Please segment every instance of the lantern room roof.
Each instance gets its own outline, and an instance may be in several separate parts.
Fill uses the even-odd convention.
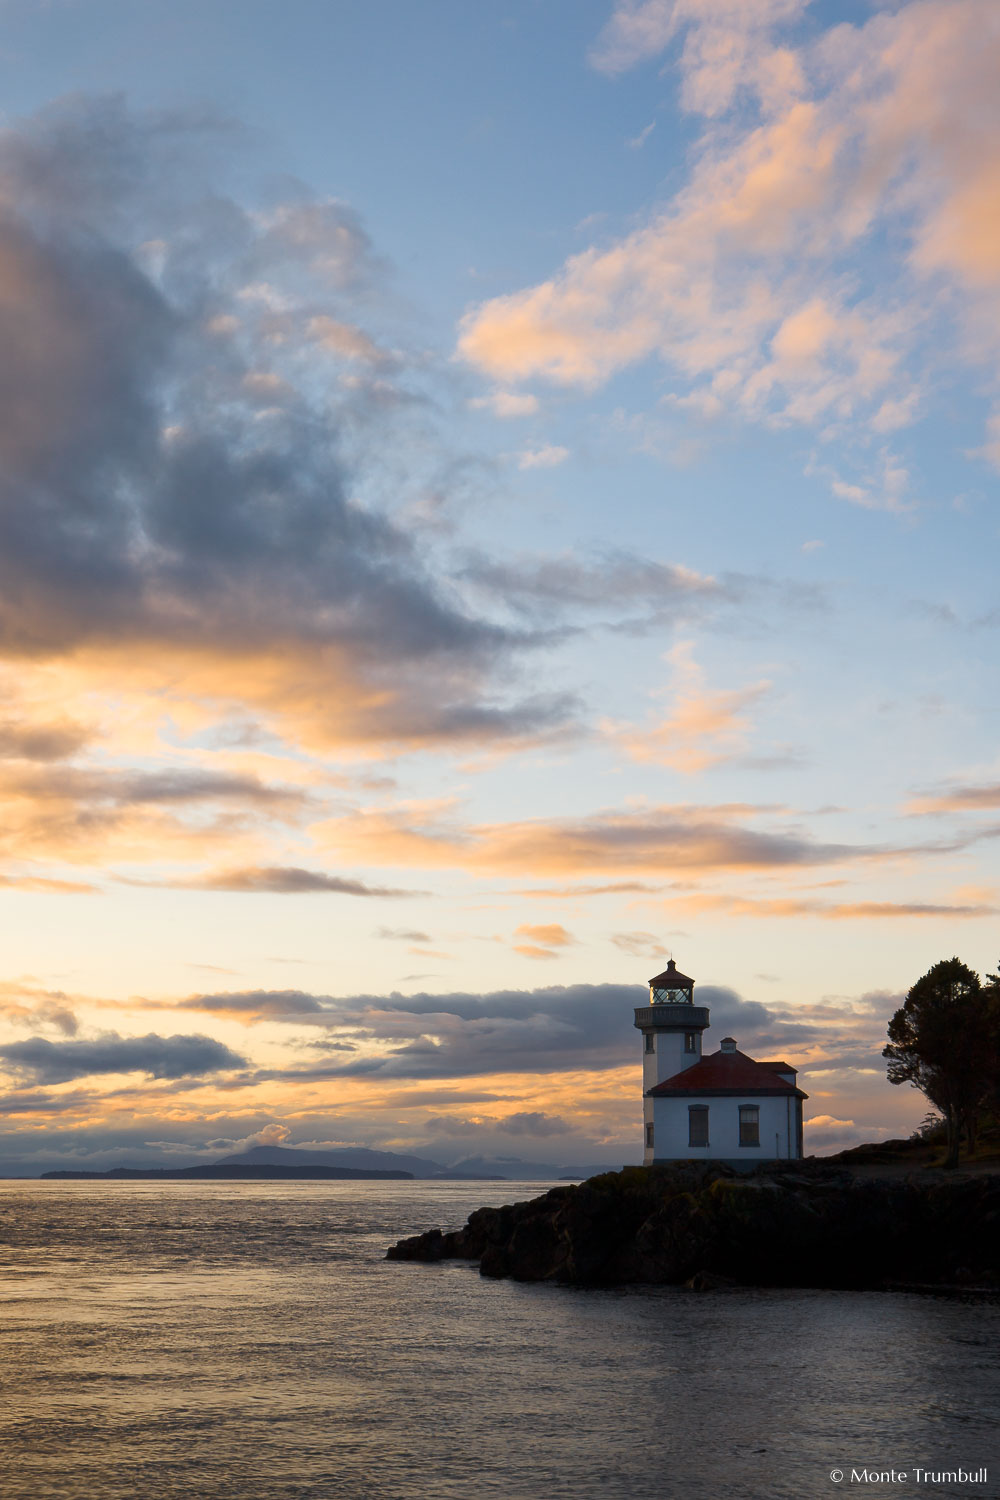
[[[670,958],[666,970],[648,981],[651,987],[666,989],[683,988],[693,987],[694,981],[677,970],[674,960]]]

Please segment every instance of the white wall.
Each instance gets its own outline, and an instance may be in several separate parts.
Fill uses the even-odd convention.
[[[743,1097],[703,1097],[663,1098],[643,1101],[653,1107],[654,1143],[652,1150],[646,1150],[646,1160],[766,1160],[796,1156],[795,1131],[796,1101],[793,1096],[750,1096]],[[706,1105],[709,1110],[709,1144],[705,1147],[688,1146],[688,1110],[691,1105]],[[739,1143],[739,1109],[742,1104],[759,1107],[760,1146],[742,1148]]]
[[[702,1059],[702,1031],[694,1028],[695,1052],[685,1052],[685,1032],[650,1029],[654,1040],[654,1053],[645,1051],[645,1038],[648,1032],[640,1031],[640,1044],[643,1048],[643,1089],[644,1095],[657,1084],[670,1078]],[[644,1099],[643,1141],[644,1145],[644,1164],[648,1165],[653,1160],[656,1153],[655,1139],[656,1133],[654,1127],[654,1144],[652,1148],[645,1145],[647,1123],[654,1123],[653,1108],[654,1100]]]
[[[701,1047],[702,1035],[700,1031],[695,1031],[695,1052],[684,1051],[685,1032],[661,1031],[650,1028],[654,1037],[655,1053],[643,1052],[643,1093],[702,1059]],[[645,1048],[644,1038],[647,1033],[643,1032],[641,1045]]]
[[[644,1149],[643,1164],[648,1165],[655,1159],[655,1133],[654,1110],[654,1100],[647,1098],[643,1099],[643,1143]],[[646,1146],[646,1125],[654,1123],[654,1146]]]

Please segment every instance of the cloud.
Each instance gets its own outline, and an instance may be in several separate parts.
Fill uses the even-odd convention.
[[[341,853],[370,864],[457,867],[485,874],[556,876],[607,875],[612,871],[675,877],[680,872],[738,869],[788,869],[882,857],[892,852],[886,848],[817,841],[796,825],[753,827],[754,822],[778,810],[743,804],[700,806],[681,804],[609,810],[575,818],[540,819],[462,827],[405,810],[359,813],[324,824],[322,833]]]
[[[568,1122],[561,1117],[537,1111],[517,1112],[497,1120],[495,1128],[504,1133],[519,1136],[528,1136],[540,1138],[568,1132],[571,1128]]]
[[[634,612],[637,605],[644,606],[657,617],[686,618],[709,606],[736,602],[752,589],[751,580],[718,579],[677,564],[667,564],[622,551],[611,550],[601,555],[587,558],[571,552],[541,558],[528,554],[516,555],[507,562],[491,554],[467,553],[461,573],[462,579],[507,605],[530,614],[548,615],[560,610]]]
[[[7,889],[19,889],[37,893],[57,895],[95,894],[100,888],[88,882],[75,881],[30,875],[8,875],[0,876],[0,887]]]
[[[318,1068],[257,1071],[254,1078],[293,1081],[341,1079],[443,1079],[498,1074],[604,1071],[634,1062],[637,1045],[631,1009],[648,998],[642,985],[582,985],[484,993],[452,992],[447,994],[314,996],[298,992],[254,992],[193,996],[177,1004],[177,1009],[198,1010],[250,1023],[277,1021],[292,1025],[318,1025],[357,1048],[356,1059]],[[737,1026],[748,1045],[758,1038],[771,1050],[818,1036],[817,1028],[785,1019],[756,1001],[744,1001],[730,990],[705,984],[698,989],[701,1002],[713,1008],[713,1024],[730,1030]]]
[[[343,322],[324,314],[309,318],[305,325],[305,337],[330,352],[343,357],[350,361],[358,361],[383,370],[391,369],[397,364],[397,358],[379,347],[370,336],[357,326]]]
[[[938,902],[875,900],[831,902],[799,897],[764,898],[713,893],[694,893],[674,898],[670,904],[674,911],[690,915],[717,912],[732,916],[793,918],[812,917],[835,920],[914,918],[975,919],[996,915],[1000,907],[983,901],[963,902]]]
[[[642,149],[648,139],[654,130],[656,125],[656,121],[650,123],[634,137],[627,140],[626,144],[630,149],[637,150]]]
[[[552,959],[558,956],[557,950],[573,944],[577,941],[560,923],[547,924],[522,924],[517,927],[516,934],[523,941],[514,945],[514,951],[524,956],[536,959]]]
[[[810,0],[754,0],[751,5],[738,0],[623,0],[614,11],[591,50],[590,61],[598,69],[614,76],[665,50],[682,30],[689,28],[682,66],[685,76],[685,102],[688,108],[714,113],[726,107],[738,87],[745,84],[789,85],[798,79],[792,54],[771,52],[766,46],[767,32],[780,23],[793,20],[803,13]]]
[[[20,760],[0,761],[0,856],[10,860],[55,858],[77,862],[147,857],[152,849],[160,859],[179,852],[190,857],[223,836],[230,847],[251,828],[266,829],[298,822],[311,811],[311,796],[299,787],[269,785],[253,774],[183,767],[139,771],[64,763],[37,764]],[[47,875],[11,870],[9,879],[49,879]]]
[[[826,1114],[818,1114],[803,1121],[808,1145],[821,1153],[830,1151],[847,1149],[855,1145],[905,1136],[911,1132],[905,1127],[887,1127],[873,1124],[857,1123],[852,1119],[842,1119]]]
[[[928,792],[912,800],[905,808],[906,813],[923,814],[963,811],[990,811],[1000,808],[1000,783],[986,783],[944,788],[936,792]]]
[[[661,891],[663,887],[640,882],[626,881],[592,885],[583,884],[564,887],[544,887],[521,889],[514,894],[536,898],[573,899],[597,895],[642,894],[652,894]]]
[[[591,54],[595,65],[615,75],[684,36],[679,63],[683,105],[706,121],[687,182],[642,225],[615,243],[574,254],[548,280],[474,306],[461,323],[459,352],[488,375],[507,384],[532,377],[591,389],[651,355],[663,361],[677,390],[747,419],[856,435],[860,445],[913,419],[924,387],[940,376],[942,344],[961,363],[992,370],[998,353],[996,309],[1000,282],[1000,223],[993,209],[1000,180],[1000,105],[994,82],[1000,61],[1000,19],[991,0],[917,0],[798,39],[793,25],[805,12],[806,0],[652,0],[618,6]],[[877,472],[834,482],[835,493],[858,504],[901,509],[901,495]]]
[[[280,894],[301,894],[322,893],[387,898],[396,898],[418,894],[412,891],[373,886],[357,879],[340,877],[297,867],[268,867],[264,866],[216,872],[187,880],[161,881],[154,883],[182,889],[229,892]],[[150,884],[155,882],[128,882]]]
[[[316,997],[297,990],[275,991],[250,991],[190,996],[177,1002],[176,1009],[200,1011],[222,1016],[248,1024],[272,1020],[301,1022],[318,1018],[322,1024],[330,1015],[329,1005]]]
[[[611,941],[616,947],[634,957],[651,958],[667,955],[668,951],[654,934],[640,931],[611,934]]]
[[[537,397],[528,393],[497,391],[488,396],[470,399],[469,406],[475,410],[489,410],[496,416],[503,419],[518,418],[536,414],[540,408]]]
[[[0,722],[0,757],[44,762],[64,759],[78,751],[91,737],[90,731],[68,720],[45,723],[8,721]]]
[[[525,449],[517,456],[517,464],[519,469],[549,468],[561,465],[569,456],[569,452],[567,448],[556,445],[546,445],[541,447]]]
[[[292,1133],[290,1127],[276,1122],[272,1122],[236,1141],[220,1141],[207,1143],[213,1148],[224,1149],[233,1152],[256,1146],[281,1146],[290,1144]]]
[[[218,717],[247,710],[316,744],[370,746],[509,741],[548,732],[565,718],[568,700],[511,698],[510,662],[526,639],[467,611],[415,533],[388,517],[401,510],[400,473],[412,472],[413,501],[448,454],[395,464],[409,441],[393,415],[421,398],[422,360],[384,355],[355,316],[362,303],[378,308],[385,272],[353,210],[292,184],[286,200],[251,213],[205,174],[223,156],[232,130],[187,115],[131,116],[120,101],[76,98],[0,134],[0,655],[28,666],[63,660],[98,697],[163,695],[211,707]],[[0,732],[0,752],[25,751],[44,761],[71,749],[72,730],[50,728],[48,741]]]
[[[568,1133],[574,1128],[562,1117],[539,1111],[523,1111],[504,1116],[478,1116],[467,1118],[446,1115],[430,1116],[423,1122],[428,1134],[462,1139],[472,1136],[480,1137],[497,1133],[538,1139]]]
[[[111,1033],[94,1040],[55,1042],[39,1037],[0,1046],[0,1055],[9,1070],[35,1083],[46,1085],[58,1084],[85,1077],[141,1071],[149,1078],[174,1080],[192,1076],[197,1077],[246,1066],[245,1060],[214,1039],[198,1035],[178,1035],[167,1037],[150,1034],[143,1037],[127,1038]]]
[[[49,989],[30,980],[0,981],[0,1012],[9,1023],[29,1026],[33,1029],[53,1029],[66,1036],[76,1035],[79,1023],[74,1009],[75,999],[63,991]]]
[[[769,691],[771,684],[765,680],[738,690],[708,690],[704,684],[704,675],[693,658],[693,641],[681,641],[665,657],[673,668],[672,711],[663,719],[648,729],[638,730],[632,726],[608,724],[605,731],[635,760],[656,762],[687,774],[695,774],[721,762],[732,759],[745,745],[749,724],[743,711],[758,701]]]
[[[229,802],[273,808],[286,804],[302,804],[307,796],[298,788],[268,786],[253,776],[206,770],[174,769],[152,772],[86,770],[74,767],[17,770],[0,770],[0,798],[28,799],[33,803],[66,802],[86,803],[90,807],[103,804],[118,808],[142,805]]]

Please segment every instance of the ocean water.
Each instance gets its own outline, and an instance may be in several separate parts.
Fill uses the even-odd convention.
[[[896,1294],[742,1291],[698,1295],[667,1288],[584,1290],[483,1280],[467,1264],[424,1265],[383,1261],[389,1242],[434,1225],[456,1227],[473,1207],[533,1196],[541,1185],[501,1183],[0,1183],[0,1497],[4,1500],[158,1500],[165,1496],[213,1500],[445,1500],[480,1496],[636,1500],[804,1500],[847,1493],[1000,1495],[1000,1306],[994,1301]],[[987,1485],[914,1479],[915,1466],[931,1473],[989,1468]],[[906,1481],[862,1479],[862,1471],[908,1473]]]

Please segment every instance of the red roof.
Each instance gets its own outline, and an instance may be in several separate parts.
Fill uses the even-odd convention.
[[[651,987],[666,988],[692,988],[695,981],[677,970],[674,960],[670,958],[666,970],[648,981]]]
[[[783,1061],[763,1060],[758,1060],[757,1066],[766,1068],[772,1071],[780,1073],[785,1072],[789,1072],[794,1074],[798,1071],[795,1068]]]
[[[776,1064],[757,1062],[738,1051],[724,1052],[720,1051],[702,1059],[688,1068],[648,1090],[649,1097],[704,1095],[790,1095],[806,1098],[804,1093],[774,1071]]]

